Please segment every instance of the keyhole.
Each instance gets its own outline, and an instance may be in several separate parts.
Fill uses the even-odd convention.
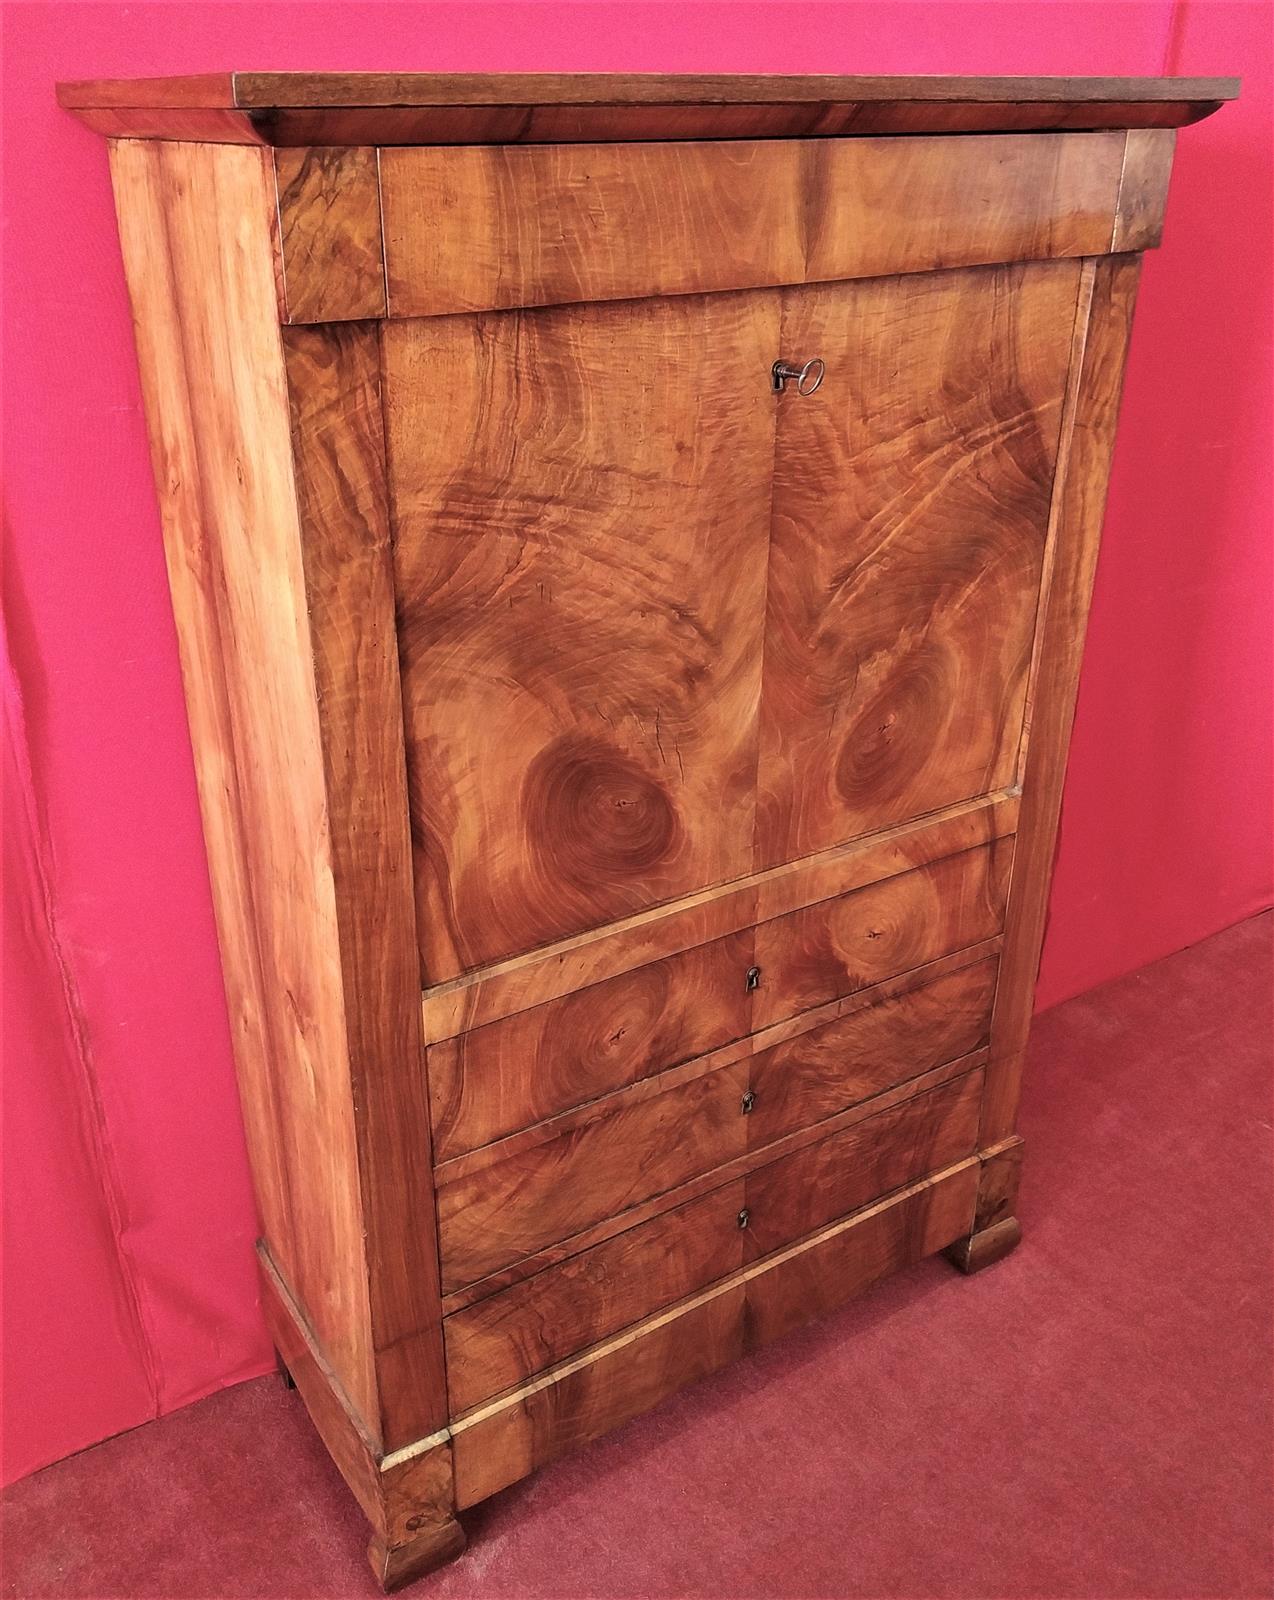
[[[761,969],[757,966],[751,966],[747,971],[745,975],[745,990],[749,992],[754,991],[758,988],[761,975]]]

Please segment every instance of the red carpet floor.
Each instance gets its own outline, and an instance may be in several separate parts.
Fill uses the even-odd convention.
[[[471,1514],[469,1555],[410,1591],[424,1600],[470,1597],[906,1597],[1242,1600],[1271,1594],[1271,1302],[1271,928],[1270,916],[1253,920],[1039,1018],[1023,1120],[1028,1146],[1021,1249],[1005,1262],[968,1281],[931,1260]],[[375,1593],[363,1563],[364,1525],[291,1394],[269,1378],[242,1386],[47,1469],[8,1494],[3,1593],[23,1597],[348,1597]]]

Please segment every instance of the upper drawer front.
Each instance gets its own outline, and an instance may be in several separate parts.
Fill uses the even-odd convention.
[[[379,182],[389,316],[408,317],[863,278],[949,267],[1098,254],[1111,250],[1119,215],[1126,150],[1139,173],[1151,154],[1120,131],[1067,134],[513,147],[398,148],[380,151]],[[366,231],[372,212],[342,185],[336,197]],[[369,265],[360,305],[369,303],[382,286]],[[331,209],[316,213],[311,226],[332,229]],[[357,255],[379,265],[382,240]],[[312,269],[300,250],[290,282]],[[1173,135],[1140,135],[1161,140],[1170,159]]]
[[[848,895],[825,901],[761,924],[755,932],[755,955],[761,978],[754,998],[753,1027],[758,1029],[997,935],[1002,930],[1013,842],[1006,838],[889,878]]]
[[[750,1032],[751,1001],[745,979],[752,962],[752,935],[749,929],[648,964],[430,1046],[428,1070],[435,1161],[445,1161],[719,1047]]]

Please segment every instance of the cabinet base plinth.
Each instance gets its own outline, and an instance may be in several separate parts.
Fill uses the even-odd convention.
[[[410,1541],[390,1546],[379,1534],[373,1535],[368,1547],[368,1556],[374,1575],[386,1593],[399,1589],[458,1557],[466,1548],[466,1536],[458,1521],[449,1517],[427,1524]]]
[[[951,1245],[945,1252],[948,1259],[963,1273],[972,1274],[999,1261],[1012,1252],[1021,1241],[1022,1229],[1016,1217],[1010,1216]]]

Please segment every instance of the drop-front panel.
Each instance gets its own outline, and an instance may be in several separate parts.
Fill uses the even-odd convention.
[[[1065,759],[1140,252],[1158,243],[1175,131],[1236,92],[1228,81],[244,76],[63,87],[64,102],[109,134],[250,1152],[262,1215],[262,1292],[279,1356],[373,1527],[371,1562],[389,1588],[462,1550],[457,1512],[908,1263],[944,1248],[967,1271],[998,1261],[1018,1241],[1016,1109]]]
[[[934,273],[838,285],[390,322],[383,337],[385,400],[418,914],[425,982],[434,983],[650,907],[1014,785],[1080,274],[1077,262]],[[772,391],[774,351],[821,354],[827,376],[810,397]]]

